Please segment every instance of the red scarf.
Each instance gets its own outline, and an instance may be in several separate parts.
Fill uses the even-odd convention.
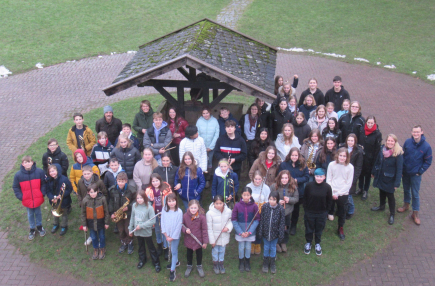
[[[364,127],[365,135],[367,136],[374,132],[377,128],[377,126],[375,123],[371,129],[370,130],[367,126],[367,125],[366,123]]]
[[[252,128],[255,128],[258,117],[257,115],[253,117],[252,116],[248,114],[249,121],[250,125],[250,130],[248,131],[252,131]]]
[[[269,168],[273,165],[273,161],[270,162],[270,163],[266,160],[265,162],[267,169],[271,169]]]

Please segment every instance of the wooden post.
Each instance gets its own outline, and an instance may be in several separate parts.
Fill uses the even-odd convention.
[[[209,106],[209,89],[207,88],[202,88],[203,104],[203,106]]]
[[[185,118],[184,100],[184,88],[182,87],[177,87],[177,100],[179,104],[179,108],[178,112],[180,113],[183,118]]]
[[[214,100],[218,97],[219,93],[219,90],[217,89],[213,89],[213,100]]]

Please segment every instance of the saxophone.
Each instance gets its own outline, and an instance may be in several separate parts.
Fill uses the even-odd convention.
[[[80,135],[79,134],[79,139],[81,147],[81,150],[82,148],[85,153],[86,153],[85,144],[84,138]]]
[[[308,168],[311,169],[315,169],[317,164],[313,163],[314,151],[315,149],[313,144],[313,146],[312,151],[311,151],[307,160],[307,164],[306,162]]]
[[[127,197],[126,199],[127,201],[114,213],[112,214],[116,216],[111,220],[116,223],[122,219],[126,219],[127,218],[127,214],[122,210],[126,207],[127,207],[130,201]]]

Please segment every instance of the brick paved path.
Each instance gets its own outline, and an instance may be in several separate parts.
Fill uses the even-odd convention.
[[[19,155],[38,138],[62,122],[69,119],[71,114],[76,111],[86,112],[109,103],[155,91],[149,88],[132,88],[111,97],[106,97],[101,90],[111,82],[133,55],[123,54],[82,60],[74,63],[66,63],[10,77],[6,79],[0,79],[0,112],[2,116],[0,123],[0,153],[4,156],[0,165],[0,181],[2,181]],[[363,115],[376,114],[382,134],[395,133],[401,142],[410,136],[410,127],[416,123],[422,123],[429,142],[435,147],[435,129],[431,113],[429,109],[435,95],[435,87],[407,76],[382,69],[359,65],[352,65],[328,59],[307,56],[279,53],[277,73],[289,78],[296,73],[300,75],[300,84],[297,94],[301,93],[310,77],[315,76],[319,82],[319,88],[324,92],[332,86],[332,78],[336,75],[342,75],[343,84],[350,93],[352,98],[360,100],[363,107]],[[407,218],[404,223],[405,231],[384,250],[371,259],[360,263],[354,266],[330,285],[431,285],[435,275],[435,247],[431,239],[435,233],[435,215],[430,211],[435,205],[435,195],[430,190],[429,186],[434,177],[435,167],[424,174],[421,193],[422,201],[421,212],[422,226],[417,227]],[[29,262],[28,257],[23,256],[7,243],[6,234],[0,232],[0,285],[54,285],[61,281],[63,285],[87,285],[70,277],[57,275]],[[182,78],[177,72],[166,74],[165,77]],[[397,205],[401,204],[401,198],[397,198]]]

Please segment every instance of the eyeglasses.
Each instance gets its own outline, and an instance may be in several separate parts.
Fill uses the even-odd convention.
[[[52,145],[48,145],[48,147],[57,147],[59,145],[55,144],[53,145],[52,143]]]
[[[351,108],[359,108],[359,106],[351,106]]]

